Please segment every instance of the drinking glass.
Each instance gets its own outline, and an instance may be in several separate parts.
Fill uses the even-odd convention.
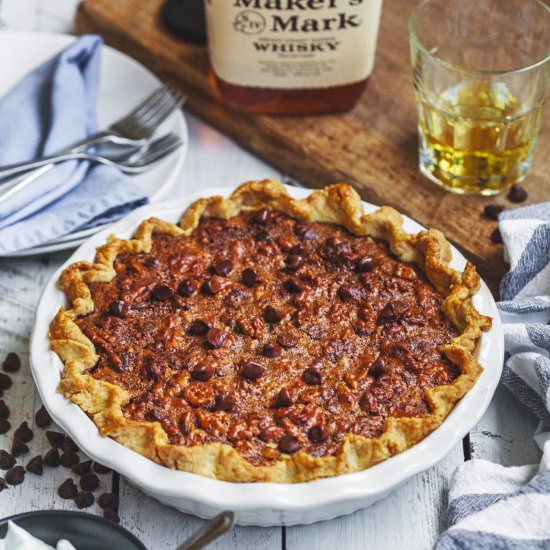
[[[525,178],[531,166],[540,126],[545,97],[550,87],[550,8],[540,0],[424,0],[414,10],[409,21],[409,28],[418,116],[419,142],[419,163],[421,172],[434,182],[453,192],[487,195],[497,194]]]

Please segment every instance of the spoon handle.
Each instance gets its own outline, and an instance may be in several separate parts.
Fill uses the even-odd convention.
[[[199,550],[203,548],[208,544],[226,532],[232,527],[234,520],[234,514],[230,511],[225,511],[216,516],[204,525],[188,539],[186,541],[176,548],[176,550]]]

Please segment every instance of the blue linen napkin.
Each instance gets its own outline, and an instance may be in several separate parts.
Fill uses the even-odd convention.
[[[25,77],[0,100],[0,165],[13,163],[53,153],[97,131],[96,122],[96,108],[102,40],[96,36],[82,36],[63,51],[37,68]],[[114,168],[77,161],[62,162],[5,202],[0,204],[0,254],[6,254],[38,245],[80,229],[91,227],[117,219],[129,211],[147,202],[147,197],[130,179]]]
[[[542,464],[517,467],[505,467],[483,460],[471,460],[460,466],[452,479],[449,500],[449,528],[438,540],[435,546],[436,550],[472,550],[494,548],[505,550],[550,549],[550,253],[550,202],[501,213],[498,223],[511,269],[503,280],[500,291],[503,301],[498,304],[505,333],[506,357],[502,378],[503,384],[540,420],[535,439],[543,452]]]

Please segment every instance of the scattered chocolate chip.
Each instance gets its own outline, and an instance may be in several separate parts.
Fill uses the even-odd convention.
[[[339,287],[337,292],[339,297],[342,301],[347,302],[353,300],[354,296],[353,290],[352,290],[350,286],[346,285],[343,285]]]
[[[380,322],[393,321],[396,319],[396,316],[392,302],[388,302],[385,306],[380,313],[378,318]]]
[[[285,280],[284,286],[287,291],[291,293],[296,293],[294,294],[300,293],[304,290],[304,286],[298,281],[294,279],[290,279],[286,281]]]
[[[365,256],[361,258],[360,258],[357,263],[357,271],[363,273],[371,271],[375,266],[376,268],[376,261],[370,256]]]
[[[12,455],[16,457],[25,454],[29,452],[29,449],[25,442],[20,439],[16,437],[14,437],[12,444],[11,451]]]
[[[50,430],[46,431],[46,437],[48,441],[52,447],[60,447],[64,441],[66,436],[63,433]]]
[[[308,432],[308,437],[311,442],[318,444],[322,443],[327,440],[327,436],[326,431],[322,425],[316,425],[311,428]]]
[[[108,508],[112,510],[118,510],[119,501],[117,495],[109,492],[103,492],[99,497],[97,501],[99,506],[104,509]]]
[[[229,395],[225,394],[216,395],[214,409],[220,411],[231,412],[234,406],[234,402],[233,398]]]
[[[8,452],[5,450],[0,450],[0,469],[5,470],[7,470],[11,468],[15,465],[16,461],[14,457]]]
[[[155,286],[152,291],[152,295],[156,300],[161,301],[165,301],[170,300],[173,296],[173,292],[171,288],[167,285],[163,284],[158,284],[160,285]]]
[[[263,315],[265,321],[271,324],[275,324],[280,322],[282,318],[280,314],[276,309],[271,306],[267,306],[264,310]]]
[[[197,291],[199,284],[193,280],[188,279],[182,281],[179,285],[177,289],[178,294],[184,297],[190,297]]]
[[[260,364],[256,363],[253,361],[247,361],[242,364],[240,371],[241,376],[250,380],[256,380],[264,374],[266,369]]]
[[[268,218],[268,210],[264,208],[254,212],[253,219],[255,223],[262,224],[262,225],[266,223]]]
[[[10,415],[10,410],[6,404],[4,400],[0,400],[0,418],[4,419],[8,419]]]
[[[499,214],[505,209],[504,206],[497,204],[490,204],[486,205],[483,212],[485,217],[491,220],[493,220],[497,221],[499,217]]]
[[[61,462],[59,452],[57,448],[52,448],[44,454],[43,460],[44,464],[51,467],[56,467],[60,466]]]
[[[109,313],[115,317],[124,318],[127,316],[129,309],[127,305],[124,301],[120,300],[115,300],[110,303],[109,308]]]
[[[223,259],[215,262],[214,265],[214,270],[218,276],[226,277],[232,271],[233,265],[231,261],[227,259]]]
[[[77,475],[82,476],[91,472],[92,461],[88,459],[88,461],[81,462],[77,464],[76,464],[72,467],[72,471]]]
[[[279,451],[286,454],[294,454],[300,449],[300,445],[297,437],[288,435],[282,438],[279,442],[278,447]]]
[[[294,246],[289,250],[289,254],[294,255],[302,255],[305,253],[305,249],[303,248],[302,244],[298,244]]]
[[[291,254],[287,257],[286,261],[286,265],[288,269],[292,270],[296,270],[303,265],[304,261],[304,257],[298,254]]]
[[[148,268],[153,269],[157,269],[159,268],[161,263],[159,259],[152,256],[148,256],[144,261],[144,265]]]
[[[281,347],[279,344],[275,343],[268,343],[263,347],[262,352],[263,355],[270,358],[276,358],[280,356],[281,354]]]
[[[215,328],[211,328],[207,333],[206,338],[211,347],[216,349],[222,347],[224,343],[225,339],[225,335],[223,331],[219,329]]]
[[[94,462],[93,467],[94,471],[99,474],[102,475],[108,474],[112,472],[111,468],[108,467],[96,462]]]
[[[61,465],[62,465],[67,468],[71,468],[77,464],[78,464],[80,460],[78,455],[75,452],[69,451],[63,453],[60,459]]]
[[[214,368],[210,365],[206,363],[201,363],[192,368],[191,374],[192,378],[196,380],[205,382],[211,379],[215,373]]]
[[[295,234],[301,239],[305,241],[312,240],[317,236],[317,232],[313,228],[306,225],[300,224],[296,224],[294,228]]]
[[[290,407],[293,403],[290,394],[286,388],[280,389],[280,391],[273,405],[274,408],[285,408]]]
[[[320,372],[314,368],[308,368],[303,372],[302,377],[303,381],[307,384],[311,386],[320,385],[322,380]]]
[[[38,455],[33,458],[27,463],[26,470],[36,475],[42,475],[43,473],[43,461],[42,456]]]
[[[257,229],[255,232],[254,236],[257,241],[266,243],[270,241],[271,241],[272,238],[270,234],[267,230],[263,229]]]
[[[2,477],[0,477],[0,492],[7,488],[8,486],[5,479]]]
[[[209,327],[204,321],[200,319],[195,319],[197,320],[192,321],[188,328],[188,334],[196,336],[201,336],[205,335],[209,331]]]
[[[496,244],[502,244],[503,242],[502,236],[499,229],[497,227],[491,234],[491,241]]]
[[[362,396],[359,401],[359,405],[362,410],[368,411],[370,410],[371,404],[374,398],[373,397],[370,393],[366,392],[362,395]]]
[[[218,293],[223,289],[224,285],[223,279],[219,276],[215,275],[208,280],[205,285],[205,289],[207,293],[213,294],[213,295]]]
[[[510,189],[507,195],[507,197],[511,202],[518,203],[524,202],[528,197],[528,194],[524,187],[519,184],[514,184]]]
[[[78,492],[78,489],[74,481],[70,478],[61,483],[57,492],[60,497],[64,499],[71,499],[75,498]]]
[[[0,373],[0,390],[4,391],[5,390],[9,389],[11,387],[13,383],[11,377],[6,374],[2,373]]]
[[[21,366],[21,361],[19,356],[13,352],[8,353],[3,362],[2,367],[5,372],[14,373],[20,370]]]
[[[15,437],[26,443],[33,439],[33,431],[29,428],[28,424],[25,420],[14,432],[14,437]]]
[[[98,476],[92,473],[88,473],[81,477],[80,481],[80,485],[83,490],[88,491],[94,491],[98,488],[100,483]]]
[[[21,466],[15,466],[6,472],[5,477],[6,482],[10,485],[17,485],[21,484],[24,480],[25,474],[25,469]]]
[[[146,414],[146,419],[150,421],[156,421],[161,422],[165,421],[166,417],[166,413],[164,410],[152,409],[153,410],[149,410]]]
[[[4,434],[8,432],[11,428],[11,425],[8,420],[4,418],[0,418],[0,434]]]
[[[280,346],[284,348],[292,348],[296,346],[298,341],[296,337],[291,334],[287,333],[282,333],[277,337],[277,341]]]
[[[242,275],[242,281],[245,285],[249,287],[253,287],[257,285],[259,281],[258,275],[257,275],[256,271],[250,268],[247,268],[243,270]]]
[[[376,378],[380,377],[384,372],[385,365],[385,361],[381,358],[377,358],[370,366],[368,372],[368,374]]]
[[[103,517],[106,519],[115,523],[120,523],[120,519],[118,513],[114,510],[110,508],[105,508],[103,511]]]
[[[77,507],[77,508],[81,509],[89,507],[94,504],[94,497],[92,493],[88,491],[81,491],[74,497],[74,501]]]
[[[48,412],[43,405],[37,412],[35,415],[35,422],[37,426],[41,428],[45,428],[49,425],[50,425],[52,419],[51,418]]]
[[[76,453],[79,451],[79,448],[69,436],[65,436],[65,437],[60,447],[63,452]]]

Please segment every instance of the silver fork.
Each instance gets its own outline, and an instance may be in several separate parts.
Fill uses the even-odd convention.
[[[112,124],[108,128],[71,145],[58,153],[77,153],[83,151],[88,147],[111,140],[120,138],[140,140],[136,145],[146,147],[148,137],[152,136],[154,132],[170,114],[180,107],[187,99],[179,93],[162,86],[155,91],[133,110]],[[0,196],[0,203],[4,202],[15,193],[19,192],[36,181],[40,177],[52,169],[55,164],[49,164],[10,181],[1,188],[5,193]]]
[[[131,155],[119,160],[114,160],[83,151],[71,152],[56,156],[56,162],[71,160],[86,160],[105,165],[115,167],[125,174],[134,175],[142,173],[147,170],[154,164],[158,162],[179,148],[183,143],[180,137],[174,133],[170,133],[162,137],[149,141],[146,147]],[[0,196],[0,205],[5,202],[24,187],[20,184],[13,187]],[[39,176],[35,175],[41,170],[36,170],[31,176],[27,176],[24,181],[25,186],[31,184]]]
[[[162,86],[156,90],[139,105],[129,113],[104,130],[90,136],[59,151],[54,155],[33,160],[13,164],[0,167],[0,179],[49,164],[48,160],[61,154],[81,152],[91,146],[106,143],[113,143],[137,148],[146,144],[146,140],[151,137],[160,124],[176,109],[184,103],[185,99],[180,92]]]

